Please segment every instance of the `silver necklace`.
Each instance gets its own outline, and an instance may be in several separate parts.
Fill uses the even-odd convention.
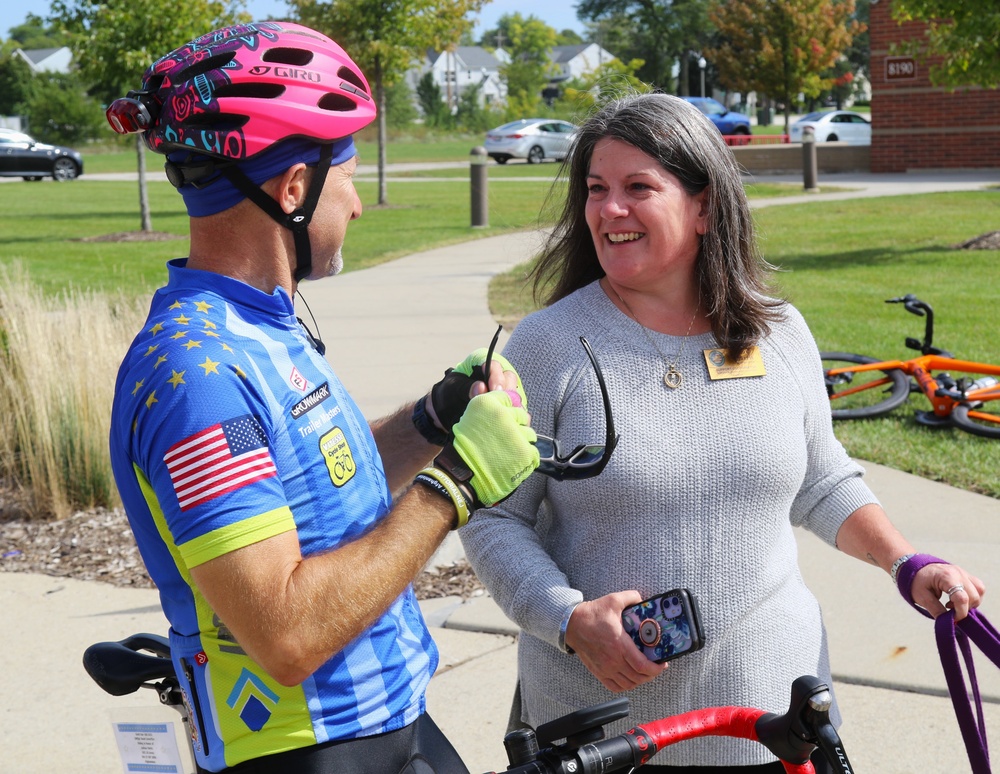
[[[669,367],[663,377],[664,384],[671,389],[675,389],[682,385],[683,379],[681,372],[677,369],[677,365],[683,353],[686,343],[698,314],[699,307],[697,307],[689,325],[687,332],[682,339],[680,348],[674,360],[670,362],[650,335],[647,329],[639,320],[628,304],[612,285],[613,291],[630,315],[639,325],[649,343]]]

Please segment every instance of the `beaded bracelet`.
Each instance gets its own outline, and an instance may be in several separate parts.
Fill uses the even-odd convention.
[[[448,441],[448,434],[443,431],[435,425],[433,421],[426,411],[426,396],[417,401],[414,405],[413,411],[411,415],[411,419],[416,429],[428,442],[437,446],[444,446]]]
[[[457,516],[453,529],[457,529],[468,523],[470,516],[470,507],[466,497],[460,488],[445,472],[433,467],[429,467],[420,471],[413,481],[420,483],[450,499],[455,507]]]

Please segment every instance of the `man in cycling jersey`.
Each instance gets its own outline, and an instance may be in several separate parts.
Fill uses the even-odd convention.
[[[426,397],[369,426],[295,313],[292,300],[299,282],[339,272],[346,227],[362,210],[352,179],[357,162],[351,135],[376,118],[370,88],[357,66],[333,40],[300,25],[264,22],[214,31],[156,60],[144,75],[142,87],[108,107],[108,120],[119,133],[140,131],[149,149],[167,155],[166,174],[183,196],[190,218],[190,254],[168,264],[168,283],[154,295],[147,321],[124,358],[117,382],[110,439],[114,472],[136,539],[170,624],[172,654],[191,719],[198,767],[212,772],[429,772],[467,771],[425,711],[425,691],[439,658],[410,584],[451,528],[464,524],[473,509],[507,497],[539,464],[519,379],[508,363],[497,357],[483,374],[484,350],[450,370]]]

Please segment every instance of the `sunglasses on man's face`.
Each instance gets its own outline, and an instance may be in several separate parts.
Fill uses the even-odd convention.
[[[619,439],[615,431],[609,396],[600,366],[586,338],[581,336],[580,340],[594,369],[601,392],[604,409],[606,429],[604,443],[582,444],[575,447],[568,455],[563,455],[558,440],[539,434],[534,444],[539,452],[540,462],[536,472],[543,474],[560,481],[590,478],[599,475],[609,462]],[[482,366],[484,375],[488,378],[494,349],[496,345],[502,328],[498,328],[488,350],[486,359]]]

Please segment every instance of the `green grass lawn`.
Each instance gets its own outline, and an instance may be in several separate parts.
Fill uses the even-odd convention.
[[[779,268],[774,280],[778,294],[792,301],[806,317],[821,349],[846,351],[886,358],[906,358],[917,354],[904,347],[905,336],[923,337],[923,320],[905,312],[901,306],[883,303],[889,298],[913,292],[935,309],[935,343],[964,358],[1000,363],[1000,335],[987,319],[1000,292],[999,251],[957,251],[953,246],[971,237],[1000,228],[1000,191],[920,195],[768,207],[755,211],[765,257]],[[913,410],[929,408],[923,396],[913,395],[908,404],[882,419],[837,422],[834,430],[852,455],[995,497],[1000,497],[1000,441],[975,437],[954,429],[931,430],[915,422]],[[509,326],[534,307],[524,280],[528,264],[492,279],[489,302],[495,316]],[[762,418],[781,407],[761,407]]]
[[[888,357],[908,356],[902,339],[922,334],[922,321],[883,299],[912,291],[933,305],[936,312],[936,343],[964,357],[1000,361],[998,335],[986,319],[1000,291],[997,251],[959,251],[951,246],[1000,225],[1000,191],[905,196],[837,202],[823,201],[763,208],[756,211],[763,252],[780,270],[775,277],[778,292],[796,304],[811,325],[820,347]],[[83,180],[68,184],[11,182],[0,184],[0,264],[22,264],[36,285],[52,294],[68,288],[144,294],[164,281],[164,261],[187,253],[187,218],[180,199],[167,182],[149,184],[153,229],[177,236],[171,241],[99,241],[92,238],[139,229],[137,183]],[[490,228],[471,229],[468,185],[450,180],[389,182],[389,207],[376,207],[376,183],[364,180],[357,183],[365,214],[349,228],[345,253],[348,271],[440,245],[551,223],[551,192],[558,164],[490,166]],[[1000,498],[1000,444],[951,430],[931,431],[914,423],[912,410],[904,407],[885,419],[837,423],[836,430],[851,454]],[[499,319],[516,320],[533,307],[522,284],[523,266],[491,283],[490,308]],[[754,186],[751,197],[800,193],[800,186]],[[781,409],[762,406],[762,413]],[[518,181],[501,176],[534,178]]]

